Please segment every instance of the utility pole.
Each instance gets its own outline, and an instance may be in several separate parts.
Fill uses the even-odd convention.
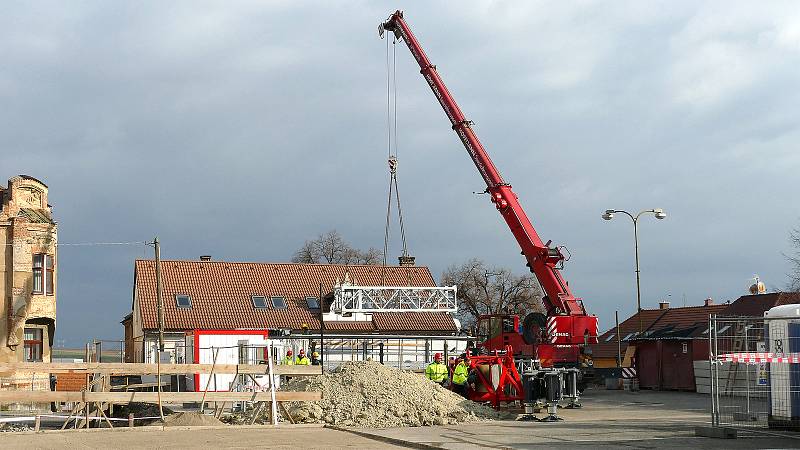
[[[320,283],[319,288],[319,299],[320,315],[319,319],[320,325],[320,365],[323,374],[324,372],[324,368],[325,354],[324,347],[325,343],[324,338],[325,327],[324,320],[324,308],[323,289],[323,285],[324,284]]]
[[[618,351],[617,360],[617,367],[621,367],[622,362],[621,349],[621,341],[619,329],[618,311],[615,311],[616,334]]]
[[[160,244],[157,235],[154,239],[155,259],[156,284],[157,292],[157,312],[158,328],[159,348],[159,352],[164,352],[164,314],[163,291],[160,262]],[[160,354],[156,356],[158,357],[160,362]]]

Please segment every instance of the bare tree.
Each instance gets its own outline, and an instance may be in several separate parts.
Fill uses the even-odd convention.
[[[794,253],[786,256],[790,263],[791,267],[789,275],[789,283],[788,287],[790,291],[800,291],[800,227],[791,230],[789,236],[790,241],[795,250]]]
[[[371,246],[368,250],[364,251],[357,251],[355,256],[356,264],[369,265],[381,265],[383,261],[382,262],[383,255],[381,251]]]
[[[292,262],[299,263],[315,263],[317,258],[316,251],[316,247],[314,241],[306,241],[301,248],[296,251],[292,259]]]
[[[307,240],[295,253],[291,262],[302,263],[352,264],[360,264],[375,265],[380,264],[382,260],[380,252],[374,248],[369,248],[366,252],[353,248],[335,229],[328,232],[321,234],[314,240]]]
[[[541,292],[533,275],[515,275],[508,268],[488,267],[485,262],[474,257],[460,265],[454,265],[445,270],[442,276],[442,284],[447,285],[456,285],[458,289],[458,316],[466,327],[473,326],[479,315],[505,313],[523,315],[532,311],[545,312],[541,300]]]

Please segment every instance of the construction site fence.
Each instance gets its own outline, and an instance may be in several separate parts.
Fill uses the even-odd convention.
[[[705,364],[698,362],[695,367],[698,391],[711,393],[711,421],[713,427],[727,427],[765,434],[777,433],[800,438],[800,320],[751,317],[724,317],[712,315],[709,320],[707,329],[709,352],[709,361]]]

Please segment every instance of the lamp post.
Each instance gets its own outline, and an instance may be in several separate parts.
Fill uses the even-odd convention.
[[[636,270],[637,304],[637,314],[639,318],[639,334],[641,335],[642,331],[641,304],[640,281],[639,255],[638,248],[638,220],[643,214],[652,213],[655,217],[657,219],[661,220],[667,217],[666,213],[660,208],[644,210],[635,215],[623,210],[616,210],[610,209],[606,210],[602,216],[603,219],[609,221],[613,219],[615,214],[619,213],[627,216],[632,220],[634,227],[635,259]]]

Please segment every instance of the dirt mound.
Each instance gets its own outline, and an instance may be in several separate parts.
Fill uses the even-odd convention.
[[[196,413],[179,412],[171,415],[165,418],[164,426],[220,426],[225,424],[213,416]]]
[[[137,426],[146,425],[158,422],[160,423],[160,412],[157,404],[134,402],[127,405],[115,405],[113,414],[110,417],[127,419],[129,414],[133,414],[137,419],[135,422]],[[163,410],[165,417],[174,413],[170,408],[164,406]],[[142,418],[144,417],[149,417],[155,419],[138,420],[138,418]]]
[[[505,415],[485,406],[470,401],[428,380],[419,374],[388,367],[374,361],[347,362],[335,370],[316,377],[292,380],[284,386],[286,390],[307,391],[321,391],[323,398],[320,402],[295,402],[288,404],[290,413],[296,422],[325,423],[342,426],[372,428],[389,427],[441,425],[454,424],[482,419],[500,419]]]

